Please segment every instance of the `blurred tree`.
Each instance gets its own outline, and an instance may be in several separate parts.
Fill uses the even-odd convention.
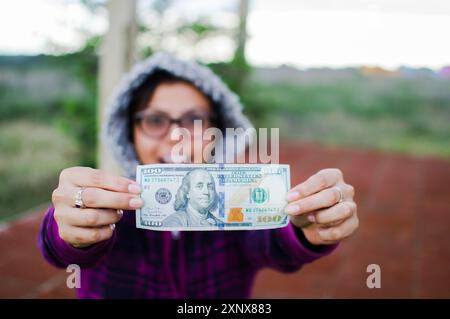
[[[69,64],[74,67],[74,74],[84,87],[85,93],[82,98],[78,97],[77,99],[69,98],[62,101],[62,116],[57,118],[57,125],[67,134],[76,140],[78,144],[80,164],[87,166],[96,166],[96,155],[95,151],[97,143],[97,78],[98,60],[95,52],[100,44],[100,37],[96,36],[88,40],[83,49],[78,52],[62,56],[59,63]]]
[[[234,36],[235,50],[232,60],[228,62],[218,63],[212,64],[210,65],[215,71],[221,75],[233,91],[242,96],[245,92],[245,88],[251,68],[247,61],[245,53],[246,44],[248,36],[247,31],[247,20],[249,9],[249,0],[239,0],[237,14],[239,18],[237,29]]]
[[[250,67],[246,59],[245,51],[247,39],[247,19],[249,8],[249,0],[239,0],[239,25],[237,35],[237,44],[234,56],[230,64],[234,67],[236,74],[236,86],[237,92],[242,92],[245,84],[247,80],[247,77],[250,71]]]
[[[148,9],[140,11],[138,15],[139,32],[138,39],[138,50],[142,59],[158,51],[164,51],[179,54],[187,49],[194,52],[194,58],[200,57],[196,50],[203,41],[219,36],[225,36],[230,37],[233,31],[219,25],[209,17],[203,16],[180,16],[175,19],[169,18],[169,9],[175,5],[177,1],[173,0],[166,1],[162,0],[155,0],[148,4]]]
[[[234,36],[235,50],[232,60],[228,62],[216,63],[210,64],[210,66],[215,72],[219,74],[231,89],[239,95],[249,114],[255,122],[262,122],[267,113],[262,110],[263,105],[250,92],[250,86],[249,79],[252,71],[252,67],[247,61],[245,51],[248,37],[247,28],[247,20],[249,12],[249,0],[239,0],[237,14],[239,18],[237,29]]]

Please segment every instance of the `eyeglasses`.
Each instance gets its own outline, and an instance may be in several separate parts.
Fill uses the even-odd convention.
[[[167,134],[172,124],[176,124],[180,127],[185,128],[192,132],[194,131],[194,126],[195,122],[200,120],[202,125],[202,129],[208,128],[214,122],[214,117],[207,113],[203,113],[189,112],[176,119],[172,118],[165,113],[147,113],[143,112],[139,112],[135,115],[134,119],[138,126],[142,131],[146,135],[152,137],[161,137]]]

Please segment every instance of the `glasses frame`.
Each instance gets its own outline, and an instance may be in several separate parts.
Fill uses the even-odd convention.
[[[143,134],[147,136],[152,137],[160,138],[164,136],[169,132],[172,125],[177,124],[181,128],[186,128],[182,124],[183,118],[189,114],[194,115],[203,116],[205,120],[209,121],[209,124],[214,125],[217,119],[215,115],[205,112],[202,114],[198,114],[194,112],[187,112],[178,118],[172,118],[167,114],[162,112],[148,113],[144,112],[146,111],[142,111],[135,114],[133,119]],[[165,118],[169,120],[169,124],[163,132],[159,134],[152,134],[148,132],[144,129],[142,124],[145,119],[149,116],[153,116],[154,115],[160,115],[165,116]]]

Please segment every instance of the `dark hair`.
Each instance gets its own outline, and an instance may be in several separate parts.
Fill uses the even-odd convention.
[[[133,128],[134,118],[137,113],[143,110],[147,107],[149,101],[151,100],[156,89],[159,85],[167,83],[176,83],[180,82],[192,85],[192,83],[185,79],[172,74],[163,70],[158,70],[148,78],[134,91],[130,106],[129,113],[128,112],[130,126],[129,131],[129,140],[133,143]],[[223,128],[221,119],[218,113],[217,114],[218,109],[217,105],[213,102],[211,98],[199,90],[208,100],[212,109],[216,119],[212,124],[222,130]]]

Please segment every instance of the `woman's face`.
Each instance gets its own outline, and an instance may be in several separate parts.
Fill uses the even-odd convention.
[[[152,130],[143,131],[142,126],[147,125],[147,128],[160,126],[161,118],[179,119],[183,117],[190,119],[200,115],[205,116],[210,116],[213,110],[207,97],[192,85],[182,82],[176,82],[172,83],[163,83],[158,85],[146,107],[140,114],[147,116],[147,124],[142,121],[140,126],[136,121],[133,128],[133,140],[138,158],[142,164],[163,163],[169,163],[174,161],[171,157],[172,147],[180,141],[170,139],[172,130],[178,127],[178,124],[172,123],[166,133],[162,135],[156,132],[158,134],[147,134]],[[201,135],[194,136],[191,132],[191,155],[194,143],[194,138],[199,140],[198,142],[205,146]],[[210,126],[210,122],[205,124],[204,129]],[[153,117],[148,117],[148,115],[153,115]],[[191,157],[188,161],[192,161]]]

